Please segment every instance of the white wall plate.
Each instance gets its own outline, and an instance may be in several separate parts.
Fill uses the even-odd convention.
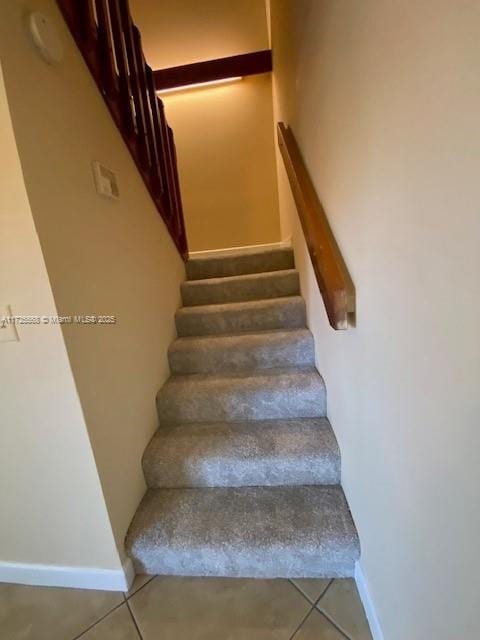
[[[50,18],[37,10],[29,15],[29,27],[33,42],[43,59],[50,64],[58,63],[62,61],[64,51],[62,42],[55,27]]]

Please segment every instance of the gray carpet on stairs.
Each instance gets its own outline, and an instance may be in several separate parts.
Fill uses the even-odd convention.
[[[228,372],[287,367],[314,367],[313,335],[306,329],[217,336],[183,337],[174,341],[170,347],[168,356],[172,374]]]
[[[176,312],[176,327],[179,336],[198,336],[222,334],[230,334],[251,331],[304,328],[306,324],[306,313],[304,300],[298,296],[280,298],[188,307],[183,307]]]
[[[181,286],[182,299],[185,306],[217,304],[228,302],[235,302],[262,299],[275,298],[299,294],[299,280],[298,273],[294,270],[285,270],[256,274],[252,274],[184,282]]]
[[[187,263],[188,281],[181,286],[184,305],[176,314],[178,337],[168,351],[172,375],[156,396],[159,428],[142,457],[148,489],[127,534],[126,548],[138,572],[153,574],[247,577],[352,577],[360,549],[357,535],[340,483],[340,451],[326,415],[326,392],[324,383],[315,366],[313,337],[306,327],[305,303],[299,295],[299,283],[291,249],[279,248],[232,255],[193,259]]]
[[[172,376],[157,394],[157,408],[160,424],[187,422],[236,421],[261,420],[287,418],[324,417],[326,410],[326,396],[324,382],[316,370],[312,368],[290,368],[236,373],[180,375]]]
[[[336,486],[209,488],[197,489],[150,489],[140,506],[126,541],[127,549],[135,562],[135,568],[140,573],[193,576],[197,575],[265,578],[288,577],[344,577],[353,575],[354,565],[359,555],[358,539],[341,488]]]
[[[327,420],[323,418],[310,419],[279,420],[248,422],[190,423],[160,428],[152,439],[143,456],[143,468],[148,486],[154,488],[268,486],[285,485],[337,484],[340,480],[340,454],[334,434]]]
[[[231,253],[226,256],[204,258],[199,256],[190,259],[186,264],[187,280],[196,280],[208,278],[215,278],[283,270],[294,269],[294,263],[293,254],[290,248],[273,248],[258,252],[253,250],[247,253],[241,252]]]

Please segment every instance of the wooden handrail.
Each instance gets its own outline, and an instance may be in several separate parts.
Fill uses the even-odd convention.
[[[330,325],[337,330],[346,329],[355,324],[355,288],[330,227],[325,211],[318,197],[301,155],[300,151],[290,128],[286,127],[284,123],[278,123],[277,129],[279,146],[284,162],[316,277],[324,302]]]
[[[57,0],[58,5],[123,138],[128,147],[147,188],[173,239],[180,254],[186,259],[188,252],[173,134],[166,120],[162,101],[157,97],[153,72],[146,63],[142,49],[140,33],[132,20],[127,0]]]

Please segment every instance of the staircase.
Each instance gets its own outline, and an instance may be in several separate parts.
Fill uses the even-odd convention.
[[[170,347],[169,358],[172,375],[156,396],[160,427],[144,453],[143,466],[148,488],[127,534],[126,547],[138,573],[174,575],[252,577],[351,577],[360,551],[357,535],[340,483],[340,456],[336,440],[326,416],[326,394],[324,382],[315,367],[313,337],[306,327],[305,304],[299,293],[299,282],[291,249],[284,248],[215,258],[191,259],[187,264],[187,280],[182,286],[183,307],[176,314],[178,337]]]

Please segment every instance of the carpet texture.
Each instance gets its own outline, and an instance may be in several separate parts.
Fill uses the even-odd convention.
[[[297,578],[306,577],[348,577],[353,575],[354,564],[358,556],[358,541],[343,493],[339,486],[308,486],[296,487],[284,486],[280,487],[259,487],[149,490],[141,504],[127,542],[138,572],[164,575],[193,575],[272,578],[281,577]]]
[[[313,336],[306,327],[305,303],[299,294],[299,282],[291,250],[283,248],[191,260],[187,264],[187,281],[182,286],[183,307],[175,314],[178,337],[171,345],[168,355],[172,375],[156,396],[159,428],[147,447],[142,460],[148,490],[127,533],[126,548],[138,572],[148,574],[247,577],[351,577],[360,552],[357,534],[340,483],[340,451],[326,415],[326,392],[324,382],[315,367]]]
[[[292,269],[294,268],[294,260],[292,251],[288,248],[275,248],[265,250],[260,252],[253,250],[247,253],[230,253],[227,257],[207,258],[198,257],[192,258],[188,261],[186,266],[187,276],[189,280],[196,280],[208,278],[215,278]]]
[[[231,334],[239,332],[302,328],[306,327],[306,312],[304,300],[297,296],[223,304],[183,307],[176,312],[176,324],[178,336],[191,336],[225,334]]]
[[[201,374],[172,376],[157,395],[157,409],[160,423],[263,420],[281,418],[324,417],[326,410],[326,396],[323,380],[314,368],[292,368],[222,374]]]
[[[246,371],[256,369],[278,368],[286,365],[300,367],[314,367],[313,335],[306,329],[298,329],[289,331],[277,331],[219,336],[183,337],[173,342],[169,350],[169,361],[172,374],[193,373],[204,373],[226,371]]]
[[[185,306],[204,305],[232,302],[237,302],[268,298],[275,298],[299,294],[299,280],[298,273],[294,270],[281,271],[207,279],[186,282],[181,285],[182,300]]]
[[[148,486],[153,488],[270,486],[296,485],[338,484],[340,480],[340,455],[334,434],[327,420],[323,418],[314,419],[276,420],[249,422],[190,423],[167,427],[158,431],[146,449],[143,459],[143,468]]]

